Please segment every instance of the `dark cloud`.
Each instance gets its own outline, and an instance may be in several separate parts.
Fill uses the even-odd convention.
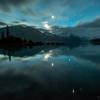
[[[6,23],[2,22],[0,22],[0,26],[3,26],[8,25]]]
[[[17,24],[21,23],[18,21],[13,21],[12,23]]]
[[[26,8],[20,10],[21,12],[22,13],[26,15],[36,16],[36,13],[30,8],[26,7]]]
[[[16,7],[24,5],[30,3],[31,1],[35,1],[33,0],[0,0],[0,8],[5,11],[10,11],[11,7],[14,7],[12,6]]]
[[[27,22],[27,20],[25,19],[19,19],[23,22]]]

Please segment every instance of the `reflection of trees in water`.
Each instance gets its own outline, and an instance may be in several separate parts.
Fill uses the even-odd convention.
[[[48,44],[46,45],[28,45],[30,46],[26,45],[16,45],[18,44],[12,45],[5,45],[1,46],[0,44],[0,49],[2,50],[2,54],[10,56],[9,57],[9,61],[11,61],[11,56],[23,56],[28,55],[26,56],[35,55],[39,53],[43,50],[48,52],[50,50],[64,46],[70,49],[73,49],[78,47],[81,45],[75,45],[77,46],[73,45],[68,45],[70,46],[66,45],[59,45],[53,44],[52,46],[52,42],[50,45],[50,42],[48,46]]]
[[[10,56],[9,57],[10,62],[11,60],[11,56],[15,54],[14,53],[18,51],[22,51],[24,48],[24,50],[29,49],[33,49],[34,47],[38,48],[35,50],[40,52],[40,51],[44,49],[42,48],[48,48],[49,45],[51,49],[52,46],[52,49],[54,45],[54,47],[64,45],[63,43],[58,43],[50,42],[44,43],[40,41],[41,42],[32,42],[30,39],[27,43],[26,41],[28,41],[24,39],[24,43],[23,41],[18,42],[20,41],[16,42],[14,42],[18,40],[19,39],[15,40],[15,38],[13,41],[12,36],[11,38],[4,40],[0,40],[5,42],[0,42],[0,49],[1,49],[3,54],[6,55]]]

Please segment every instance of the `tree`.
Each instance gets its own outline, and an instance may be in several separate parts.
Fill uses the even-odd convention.
[[[9,31],[9,27],[7,26],[6,36],[9,37],[10,35]]]
[[[3,31],[2,33],[2,39],[6,38],[5,37],[5,33]]]

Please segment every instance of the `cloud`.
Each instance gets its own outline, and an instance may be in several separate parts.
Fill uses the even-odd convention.
[[[21,13],[26,14],[24,15],[28,15],[35,16],[36,14],[31,8],[27,7],[26,7],[22,9],[20,9]]]
[[[93,15],[93,13],[95,14],[94,16],[98,14],[99,11],[98,10],[100,7],[100,0],[0,0],[0,12],[1,10],[0,18],[4,20],[4,21],[9,23],[13,21],[27,22],[25,21],[26,19],[28,23],[33,24],[33,21],[35,25],[41,27],[41,22],[47,21],[52,25],[67,25],[72,26],[74,22],[74,25],[76,25],[75,23],[77,22],[86,16],[86,17],[89,16],[87,19]],[[52,19],[51,16],[55,16],[55,20]],[[24,21],[20,20],[24,18],[25,19]],[[89,9],[91,8],[92,10]],[[97,7],[99,8],[96,8]],[[6,14],[8,15],[5,15]]]
[[[90,22],[82,23],[78,24],[77,28],[78,27],[82,27],[93,28],[98,28],[99,27],[100,29],[100,17],[99,17],[94,20]]]
[[[0,8],[5,11],[7,12],[11,10],[12,7],[16,7],[25,5],[31,2],[31,1],[35,1],[33,0],[0,0]]]

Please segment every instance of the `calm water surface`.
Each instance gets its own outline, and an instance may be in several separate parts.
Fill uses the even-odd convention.
[[[12,57],[10,57],[11,61],[10,61],[8,56],[3,54],[1,49],[0,60],[0,95],[1,99],[2,97],[7,100],[18,100],[26,100],[24,99],[31,100],[45,100],[43,99],[50,100],[62,99],[67,100],[76,100],[74,99],[81,100],[100,100],[100,46],[97,46],[90,45],[86,46],[82,46],[75,48],[69,49],[71,48],[63,47],[48,47],[42,48],[44,47],[39,47],[31,49],[24,49],[20,51],[18,51],[12,54]]]

